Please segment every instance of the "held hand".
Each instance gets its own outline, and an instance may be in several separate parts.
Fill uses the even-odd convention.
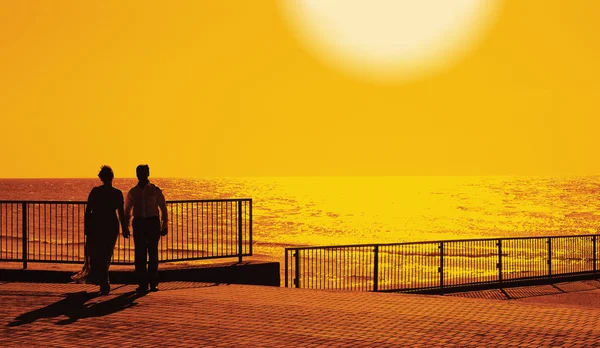
[[[168,232],[168,229],[169,228],[165,227],[161,229],[160,234],[162,236],[166,236]]]

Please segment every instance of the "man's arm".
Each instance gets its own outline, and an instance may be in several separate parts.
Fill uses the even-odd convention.
[[[160,189],[158,189],[158,206],[160,210],[161,214],[161,233],[162,235],[166,235],[168,231],[168,213],[166,205],[166,201],[164,195]]]

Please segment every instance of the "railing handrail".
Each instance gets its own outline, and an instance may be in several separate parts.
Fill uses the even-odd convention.
[[[0,203],[27,204],[86,204],[88,201],[72,200],[0,200]],[[212,202],[227,202],[248,201],[252,201],[252,198],[229,198],[227,199],[214,199],[180,200],[167,200],[166,203],[179,203]]]
[[[181,203],[202,202],[227,202],[248,201],[252,201],[252,198],[231,198],[227,199],[208,199],[188,200],[168,200],[165,202],[170,203]]]
[[[572,235],[550,236],[531,236],[509,237],[488,238],[466,239],[433,240],[429,241],[402,242],[394,243],[379,243],[355,244],[316,246],[308,246],[286,247],[285,250],[295,250],[318,249],[348,248],[355,247],[372,247],[406,245],[435,244],[453,242],[471,242],[488,241],[511,240],[538,239],[576,237],[587,237],[600,236],[600,234],[582,234],[580,235]]]

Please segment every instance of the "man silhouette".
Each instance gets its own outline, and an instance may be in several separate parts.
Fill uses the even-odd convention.
[[[132,223],[134,240],[135,254],[135,271],[138,284],[137,292],[144,293],[148,291],[148,285],[150,285],[150,291],[158,291],[158,243],[161,235],[167,235],[168,217],[165,198],[160,188],[149,182],[150,169],[148,165],[138,165],[136,169],[136,173],[138,180],[138,184],[129,190],[125,202],[125,221],[129,223],[133,211],[133,219]]]

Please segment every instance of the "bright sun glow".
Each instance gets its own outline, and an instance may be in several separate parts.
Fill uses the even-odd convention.
[[[281,0],[283,12],[289,17],[288,21],[298,34],[303,42],[310,50],[341,69],[365,77],[381,80],[413,78],[436,71],[453,63],[479,40],[491,22],[498,6],[497,0],[287,0]]]

